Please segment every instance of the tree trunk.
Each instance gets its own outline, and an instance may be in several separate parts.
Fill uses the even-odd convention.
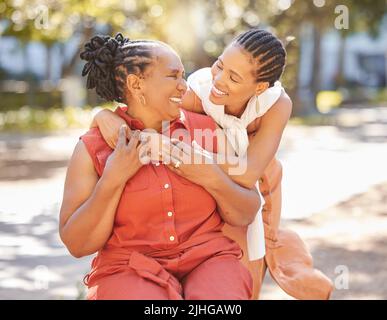
[[[346,48],[346,36],[341,33],[340,34],[340,39],[338,55],[338,62],[337,73],[335,79],[336,88],[337,87],[343,87],[345,83],[344,68],[344,60]]]
[[[321,88],[321,38],[322,36],[321,31],[318,25],[315,25],[313,29],[313,68],[311,82],[312,99],[312,104],[310,107],[310,111],[313,113],[318,112],[316,104],[316,100],[318,92]]]
[[[53,103],[53,99],[52,96],[53,92],[52,87],[52,59],[53,61],[52,52],[52,45],[48,44],[45,45],[46,49],[46,73],[45,77],[46,83],[49,88],[48,92],[47,93],[44,89],[45,94],[47,94],[47,98],[45,107],[48,108],[52,107]]]

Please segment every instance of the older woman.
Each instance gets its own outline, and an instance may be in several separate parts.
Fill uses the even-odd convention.
[[[96,36],[87,44],[80,57],[87,61],[82,74],[87,76],[87,87],[96,89],[97,94],[109,101],[113,100],[125,103],[127,108],[117,110],[117,114],[126,124],[120,130],[118,142],[114,152],[108,145],[97,128],[92,129],[82,136],[75,149],[68,168],[60,217],[60,236],[72,255],[80,257],[98,252],[92,263],[92,270],[84,279],[89,288],[87,299],[250,299],[252,295],[252,278],[248,270],[240,261],[243,252],[237,243],[222,234],[224,222],[238,226],[245,226],[253,220],[260,206],[260,198],[255,188],[243,188],[236,184],[215,164],[200,165],[201,175],[197,174],[195,183],[180,176],[160,162],[141,162],[142,157],[149,154],[150,146],[149,139],[140,143],[138,132],[127,139],[128,128],[135,130],[151,129],[165,135],[184,129],[192,141],[194,129],[202,129],[206,132],[216,130],[215,122],[209,117],[181,110],[179,106],[186,89],[181,61],[173,50],[161,42],[140,40],[132,42],[118,34],[115,38]],[[216,135],[212,135],[215,150],[218,142]],[[170,121],[168,128],[162,128],[163,121]],[[205,149],[204,140],[196,141]]]

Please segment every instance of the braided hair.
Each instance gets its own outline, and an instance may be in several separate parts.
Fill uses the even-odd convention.
[[[82,76],[87,76],[87,89],[96,89],[96,93],[102,98],[108,101],[114,101],[127,103],[125,94],[126,78],[128,74],[143,74],[147,67],[152,63],[153,59],[152,48],[160,42],[149,40],[131,40],[124,38],[122,34],[118,33],[114,38],[109,36],[97,35],[84,45],[84,50],[80,54],[80,58],[87,61],[82,72]]]
[[[277,80],[281,77],[286,63],[286,52],[284,47],[280,40],[271,33],[267,31],[259,29],[251,29],[241,34],[235,38],[233,42],[240,46],[249,53],[255,60],[256,58],[259,65],[255,73],[256,82],[269,82],[269,87],[272,87]]]

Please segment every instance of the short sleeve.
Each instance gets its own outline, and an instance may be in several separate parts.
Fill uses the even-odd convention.
[[[106,143],[103,139],[101,134],[98,128],[93,128],[80,137],[80,139],[84,144],[93,162],[95,169],[100,177],[101,176],[107,159],[110,154],[111,154],[112,150]]]

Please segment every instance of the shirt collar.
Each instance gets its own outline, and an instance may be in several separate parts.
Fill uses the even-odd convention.
[[[125,107],[117,107],[115,111],[114,112],[118,115],[125,120],[128,125],[130,129],[139,130],[144,130],[145,128],[145,127],[142,121],[133,118],[128,115],[126,111],[127,111],[127,106],[123,106]]]
[[[124,107],[117,107],[114,112],[126,121],[130,129],[139,130],[144,130],[145,126],[142,121],[137,119],[133,118],[127,114],[127,106],[122,106]],[[162,133],[166,133],[166,132],[174,130],[178,128],[182,128],[188,129],[188,125],[187,118],[184,111],[180,108],[180,117],[169,124],[171,125],[167,127]]]

